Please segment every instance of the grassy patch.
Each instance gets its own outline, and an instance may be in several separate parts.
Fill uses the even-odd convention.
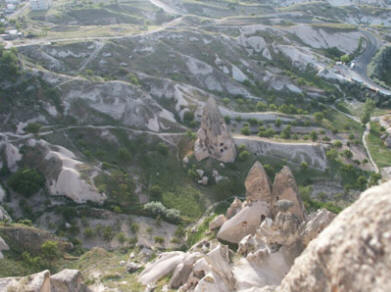
[[[128,252],[124,253],[116,252],[109,252],[100,248],[93,248],[93,249],[84,254],[78,260],[64,264],[63,268],[79,269],[82,273],[86,283],[91,284],[97,282],[103,282],[106,287],[113,288],[117,288],[121,291],[144,291],[143,285],[137,282],[137,274],[129,274],[126,270],[126,266],[120,266],[119,263],[122,260],[126,261],[128,257]]]
[[[201,240],[201,239],[205,237],[205,232],[209,230],[209,223],[213,220],[214,216],[210,216],[210,217],[205,218],[201,224],[199,225],[197,230],[195,231],[197,232],[189,232],[188,235],[187,243],[188,247],[190,247]]]
[[[199,218],[202,214],[204,210],[204,205],[202,201],[202,194],[196,189],[190,186],[184,187],[179,187],[173,192],[167,192],[163,193],[162,197],[162,201],[165,206],[169,208],[173,208],[179,210],[182,216],[185,216],[191,218]]]
[[[391,149],[387,148],[384,144],[383,140],[381,139],[382,131],[381,133],[381,128],[379,124],[375,122],[371,122],[371,129],[370,133],[367,138],[367,141],[369,149],[373,158],[378,166],[379,167],[386,167],[391,166]]]

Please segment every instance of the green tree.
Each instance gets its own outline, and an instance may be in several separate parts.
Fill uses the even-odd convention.
[[[312,131],[310,134],[311,140],[313,141],[317,141],[318,137],[318,136],[316,132],[317,131]]]
[[[321,123],[324,118],[324,114],[321,112],[315,112],[317,113],[313,113],[315,114],[313,115],[316,122]]]
[[[291,135],[291,126],[289,125],[283,129],[281,133],[281,138],[285,139],[289,139]]]
[[[37,123],[29,123],[25,128],[24,130],[29,133],[35,134],[39,133],[41,126],[41,124]]]
[[[49,240],[43,243],[41,247],[41,251],[43,258],[47,260],[50,264],[60,256],[60,250],[59,252],[58,242]]]
[[[121,163],[127,163],[131,161],[132,157],[132,156],[129,151],[125,148],[121,147],[123,148],[120,148],[118,152],[118,156],[120,160]]]
[[[152,185],[154,186],[151,186],[150,191],[150,195],[151,201],[160,201],[161,199],[162,194],[162,190],[160,186],[156,185]]]
[[[29,197],[39,191],[43,187],[45,183],[45,179],[43,175],[39,172],[33,169],[28,168],[24,168],[19,170],[10,177],[8,181],[8,185],[15,191],[27,197]]]
[[[190,125],[194,120],[194,113],[190,111],[186,111],[184,114],[184,118],[183,116],[184,122],[185,124]]]
[[[342,154],[345,158],[350,159],[353,157],[353,153],[349,150],[347,149],[343,151]]]
[[[340,62],[346,63],[350,62],[350,55],[346,54],[342,56],[341,56],[340,60],[342,61]]]
[[[326,152],[327,159],[331,161],[335,161],[338,157],[338,151],[335,149],[331,149]]]
[[[245,150],[245,151],[240,152],[239,156],[239,160],[241,161],[245,161],[246,160],[250,157],[250,153],[249,152]]]
[[[265,111],[267,109],[267,105],[263,102],[259,101],[258,103],[257,101],[256,107],[257,111]]]
[[[248,126],[246,126],[241,129],[241,134],[246,135],[246,136],[250,135],[250,130]]]

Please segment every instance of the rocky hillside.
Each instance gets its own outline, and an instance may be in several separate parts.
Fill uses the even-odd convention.
[[[262,289],[341,290],[359,290],[356,286],[344,286],[351,278],[354,285],[361,283],[338,265],[344,244],[339,229],[348,220],[345,214],[370,219],[377,201],[357,213],[361,202],[355,203],[363,191],[391,179],[391,91],[389,87],[388,60],[391,37],[391,7],[389,1],[324,0],[320,1],[281,0],[265,1],[199,0],[160,0],[82,1],[56,0],[47,11],[32,11],[27,2],[21,3],[1,23],[0,75],[0,287],[18,291],[43,289],[57,291],[154,291],[256,291]],[[311,251],[320,239],[310,243],[340,213],[334,230],[325,244],[327,254],[318,255]],[[316,277],[326,273],[317,264],[324,258],[324,263],[344,277],[340,282],[331,274],[321,282]],[[377,241],[366,259],[381,256]],[[360,225],[352,225],[352,242]],[[353,248],[349,266],[355,266]],[[365,237],[363,249],[373,241]],[[315,270],[304,268],[307,261]]]
[[[336,217],[324,210],[308,216],[302,221],[294,214],[295,207],[300,206],[299,201],[292,201],[281,198],[272,208],[263,197],[251,202],[249,197],[243,203],[236,199],[226,213],[228,219],[221,215],[211,222],[209,226],[211,230],[220,229],[217,238],[226,225],[233,225],[229,222],[240,221],[245,215],[248,223],[248,235],[235,237],[235,242],[241,238],[237,252],[233,253],[228,247],[214,240],[203,240],[194,245],[188,252],[174,251],[160,254],[158,258],[147,264],[145,268],[138,276],[138,280],[147,286],[147,291],[155,289],[157,280],[171,274],[167,286],[174,290],[181,286],[181,291],[328,291],[334,289],[341,291],[360,291],[364,289],[386,291],[390,286],[388,274],[390,241],[388,235],[390,225],[389,216],[391,203],[390,198],[390,182],[372,188],[361,194],[360,199]],[[87,291],[81,280],[81,274],[75,270],[65,270],[53,276],[47,271],[24,278],[0,278],[0,284],[3,289],[28,289],[22,291]],[[283,194],[295,188],[287,169],[280,174],[272,189]],[[143,265],[136,262],[139,257],[132,253],[126,267],[129,273],[137,273]],[[255,165],[248,178],[248,191],[258,184],[253,178],[255,169],[259,169],[258,181],[264,180],[261,165]],[[265,212],[260,221],[251,221],[250,208],[260,208]],[[277,207],[277,214],[271,219],[272,209]],[[298,258],[293,259],[307,246]],[[118,281],[123,276],[117,273]],[[165,281],[159,281],[159,288]],[[250,224],[255,224],[253,230]],[[243,225],[238,230],[243,231]]]

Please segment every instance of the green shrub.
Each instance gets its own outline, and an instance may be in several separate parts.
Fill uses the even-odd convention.
[[[194,113],[190,111],[186,111],[184,114],[184,118],[183,116],[184,122],[185,124],[190,125],[192,121],[193,123],[194,119]]]
[[[263,102],[259,101],[258,103],[257,101],[256,107],[257,111],[265,111],[267,109],[267,105]]]
[[[155,216],[161,216],[168,220],[173,222],[175,221],[179,221],[180,219],[180,212],[177,210],[173,209],[169,209],[167,208],[160,202],[153,201],[148,203],[144,205],[144,210],[148,212],[150,215]]]
[[[153,185],[152,187],[151,185],[150,192],[150,199],[154,201],[158,201],[161,200],[162,192],[162,191],[161,187],[157,185]]]
[[[50,262],[54,261],[55,259],[59,258],[60,254],[59,248],[58,246],[58,242],[49,240],[45,242],[44,242],[41,247],[41,253],[44,258]]]
[[[163,244],[165,240],[164,239],[163,237],[159,236],[155,236],[154,239],[155,242],[161,244]]]
[[[291,135],[291,126],[289,125],[283,129],[281,133],[281,138],[285,139],[289,139]]]
[[[116,237],[121,244],[125,243],[126,239],[126,236],[124,232],[119,232],[116,236]]]
[[[30,123],[23,129],[28,133],[36,134],[39,133],[39,132],[41,128],[41,124],[37,123]]]
[[[246,135],[246,136],[250,135],[250,130],[248,126],[246,126],[241,129],[241,134]]]
[[[103,233],[102,235],[104,240],[106,241],[110,241],[112,240],[114,236],[113,229],[111,226],[105,226],[103,229]]]
[[[313,113],[315,114],[313,115],[316,122],[321,123],[324,118],[324,114],[321,112],[315,112],[317,113]]]
[[[247,151],[243,151],[239,153],[239,157],[238,155],[240,161],[244,161],[248,159],[250,157],[250,153]]]
[[[130,227],[131,231],[136,234],[139,230],[140,226],[139,228],[139,224],[135,223],[132,223]]]
[[[127,163],[131,161],[132,157],[132,156],[129,151],[125,148],[120,148],[118,152],[119,161],[122,162],[123,162]]]
[[[96,233],[92,228],[88,227],[86,229],[85,227],[84,233],[84,237],[88,239],[94,238],[96,235]]]

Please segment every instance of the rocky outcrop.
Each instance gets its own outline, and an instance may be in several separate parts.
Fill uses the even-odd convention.
[[[4,240],[0,237],[0,259],[3,259],[4,257],[2,253],[3,250],[9,250],[9,247]]]
[[[301,238],[303,246],[307,246],[311,240],[312,240],[317,237],[320,232],[328,226],[330,222],[334,219],[336,215],[332,213],[325,209],[321,209],[310,215],[301,231]]]
[[[18,162],[22,159],[22,155],[20,153],[18,148],[14,145],[10,143],[6,142],[5,147],[5,156],[7,164],[7,167],[12,171],[16,171],[18,166],[17,165]]]
[[[298,188],[294,176],[288,166],[284,166],[280,172],[276,174],[273,185],[272,189],[273,205],[280,200],[287,200],[291,201],[294,205],[290,208],[290,212],[296,216],[300,221],[303,221],[305,217],[305,211],[303,203],[298,193]],[[274,205],[272,211],[275,215],[277,212],[276,208],[275,209]]]
[[[231,218],[239,212],[242,208],[242,202],[236,196],[233,202],[232,202],[230,206],[227,210],[226,214],[226,218],[230,219]]]
[[[326,155],[326,146],[320,143],[294,143],[278,142],[260,137],[251,137],[239,135],[235,135],[234,140],[237,146],[245,145],[247,150],[257,156],[269,157],[292,162],[300,165],[301,163],[306,162],[309,167],[324,171],[328,167],[328,163]]]
[[[67,197],[78,203],[84,203],[88,201],[102,203],[106,198],[105,194],[101,194],[94,186],[86,182],[81,176],[79,168],[83,163],[77,160],[72,152],[58,145],[56,150],[49,149],[44,159],[48,161],[52,159],[51,163],[60,165],[59,175],[56,178],[48,180],[48,186],[52,195],[62,195]]]
[[[27,292],[86,292],[90,291],[82,282],[82,277],[80,271],[67,269],[51,276],[49,270],[44,271],[24,277],[18,277],[0,278],[0,291],[4,291]]]
[[[85,292],[88,290],[85,286],[82,281],[82,276],[79,270],[66,269],[50,277],[51,288],[51,292]]]
[[[10,222],[12,221],[11,218],[5,209],[0,205],[0,221],[6,221]]]
[[[200,161],[208,157],[224,162],[233,162],[236,157],[236,150],[235,145],[222,116],[218,108],[215,100],[211,97],[206,103],[204,108],[201,122],[201,126],[197,133],[197,139],[194,148],[194,153],[197,160]]]
[[[307,244],[333,220],[334,215],[326,210],[320,210],[306,218],[304,211],[304,207],[298,194],[295,180],[289,168],[285,167],[276,177],[272,191],[269,183],[269,179],[262,165],[257,161],[250,171],[246,181],[247,198],[243,203],[236,198],[226,212],[226,216],[220,215],[211,222],[210,229],[213,230],[223,222],[216,236],[221,241],[239,245],[236,256],[231,257],[228,247],[205,239],[194,245],[187,253],[177,252],[163,253],[157,260],[147,265],[144,271],[140,274],[139,281],[146,285],[152,285],[161,278],[173,273],[170,283],[170,288],[176,288],[180,287],[180,291],[213,291],[220,292],[247,291],[273,291],[274,286],[279,285],[290,269],[295,259],[303,251]]]
[[[0,202],[1,204],[4,200],[6,196],[6,192],[5,191],[1,185],[0,183]]]
[[[50,240],[58,242],[58,248],[64,251],[69,250],[72,246],[72,244],[60,239],[51,233],[46,231],[29,226],[24,225],[20,224],[13,224],[8,226],[6,225],[0,225],[0,234],[8,243],[12,243],[11,247],[13,251],[21,254],[25,251],[29,251],[30,253],[39,254],[41,251],[41,247],[44,242]]]
[[[175,252],[170,252],[162,254],[153,262],[148,264],[143,271],[139,276],[139,281],[145,285],[149,284],[154,283],[161,278],[173,272],[176,267],[185,260],[187,254],[183,252],[177,251],[173,251]]]
[[[250,170],[245,181],[246,195],[246,199],[250,201],[254,201],[261,200],[266,202],[271,205],[273,203],[271,187],[270,186],[270,182],[266,172],[262,165],[259,161],[256,161]]]
[[[14,278],[0,278],[0,291],[33,292],[51,292],[50,273],[47,269],[45,271],[35,274],[20,278],[16,277]]]
[[[295,263],[276,291],[293,292],[305,291],[309,292],[328,291],[346,292],[351,291],[389,291],[391,287],[390,269],[391,265],[391,180],[383,185],[372,188],[363,193],[359,200],[339,214],[329,226],[314,240],[308,246],[301,256],[296,259]]]
[[[39,171],[46,177],[46,184],[51,195],[58,196],[64,196],[72,200],[77,203],[85,203],[89,201],[97,203],[102,203],[106,200],[106,195],[98,191],[89,177],[99,174],[98,169],[93,169],[93,167],[77,159],[75,154],[69,150],[61,146],[51,144],[43,140],[30,139],[28,143],[30,151],[27,155],[39,165]]]
[[[266,202],[260,201],[250,203],[244,207],[233,217],[224,223],[217,234],[217,238],[221,240],[236,244],[240,242],[242,238],[249,234],[254,234],[257,228],[261,224],[262,220],[269,216],[270,211],[268,206]]]
[[[210,230],[215,230],[221,227],[227,220],[227,218],[223,215],[219,215],[210,222],[209,227]]]
[[[178,265],[175,269],[169,283],[169,287],[172,289],[176,289],[186,283],[193,269],[193,266],[197,259],[199,258],[199,254],[190,254],[184,258],[183,262]]]

